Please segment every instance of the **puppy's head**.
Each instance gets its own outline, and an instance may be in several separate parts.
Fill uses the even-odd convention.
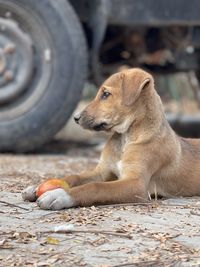
[[[97,131],[109,131],[121,133],[125,132],[130,126],[134,119],[134,114],[137,107],[136,103],[141,96],[143,90],[147,90],[150,86],[151,82],[153,85],[153,80],[152,76],[148,73],[140,69],[130,69],[115,74],[110,77],[103,83],[98,92],[95,98],[81,113],[77,113],[74,118],[76,122],[84,128]]]

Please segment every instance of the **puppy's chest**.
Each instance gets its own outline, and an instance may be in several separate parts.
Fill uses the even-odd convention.
[[[110,165],[111,171],[120,179],[122,174],[123,168],[123,163],[122,158],[124,153],[126,149],[126,147],[128,140],[126,138],[122,138],[118,144],[115,144],[115,149],[113,151],[112,159]]]
[[[122,161],[121,160],[117,160],[119,161],[112,162],[110,166],[110,168],[113,174],[114,173],[117,177],[119,179],[120,179],[122,172],[122,166],[123,168],[122,163]]]

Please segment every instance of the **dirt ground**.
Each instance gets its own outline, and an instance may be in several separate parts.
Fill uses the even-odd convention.
[[[6,154],[0,155],[0,176],[1,182],[0,189],[0,266],[85,266],[106,267],[139,266],[200,266],[200,198],[193,198],[171,199],[159,201],[153,200],[149,205],[127,205],[105,206],[85,208],[76,208],[60,211],[44,211],[39,209],[35,203],[22,202],[21,191],[27,186],[41,181],[50,177],[60,177],[92,167],[98,162],[99,152],[98,146],[69,142],[67,143],[55,143],[45,147],[36,154],[28,155],[10,155]],[[54,226],[73,224],[75,233],[54,233]]]

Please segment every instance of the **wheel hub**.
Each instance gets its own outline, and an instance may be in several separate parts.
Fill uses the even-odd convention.
[[[19,27],[17,23],[10,19],[0,18],[0,105],[12,102],[14,100],[21,94],[25,91],[27,87],[33,73],[34,64],[33,57],[33,47],[31,38],[21,29]]]

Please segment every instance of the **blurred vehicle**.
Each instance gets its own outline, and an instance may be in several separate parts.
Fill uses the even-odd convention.
[[[143,67],[155,73],[166,73],[195,71],[198,79],[200,79],[200,0],[194,0],[147,0],[70,0],[0,0],[0,151],[18,151],[22,152],[33,150],[48,141],[64,126],[81,97],[84,82],[87,77],[99,85],[106,76],[123,67]],[[185,125],[195,126],[199,123],[198,119],[188,118]],[[200,94],[197,88],[196,97],[200,103]]]

